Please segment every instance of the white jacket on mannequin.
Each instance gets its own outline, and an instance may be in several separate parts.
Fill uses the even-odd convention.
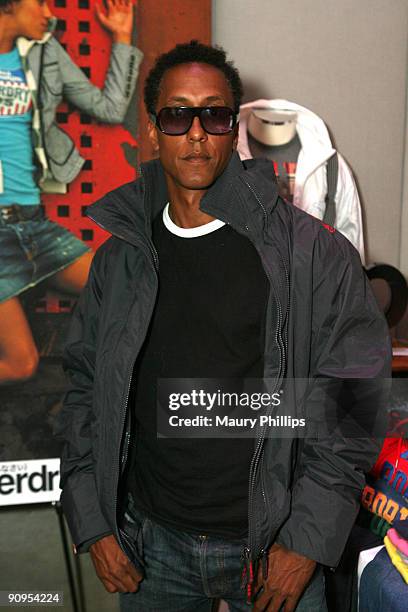
[[[296,130],[302,147],[298,157],[294,190],[293,203],[315,217],[322,219],[326,208],[325,198],[327,191],[327,179],[326,162],[336,151],[332,145],[327,128],[322,119],[306,108],[287,100],[279,99],[267,100],[261,99],[240,106],[240,116],[238,152],[242,160],[252,158],[248,143],[247,120],[253,108],[270,108],[276,110],[288,110],[296,112],[297,116]],[[336,219],[335,226],[342,234],[346,236],[359,252],[363,265],[365,261],[361,206],[355,182],[350,169],[342,157],[338,152],[338,179],[335,199],[336,207]]]

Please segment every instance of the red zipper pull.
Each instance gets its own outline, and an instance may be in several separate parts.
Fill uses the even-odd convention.
[[[247,603],[250,604],[251,602],[252,596],[253,582],[254,578],[253,565],[249,548],[244,548],[244,562],[245,564],[243,569],[242,576],[246,583],[247,599]]]
[[[250,604],[252,599],[252,591],[254,578],[253,567],[253,563],[251,558],[249,561],[249,579],[247,585],[247,603]]]

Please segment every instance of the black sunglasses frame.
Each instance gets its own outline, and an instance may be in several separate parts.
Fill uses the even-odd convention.
[[[199,118],[202,129],[207,133],[213,135],[222,135],[231,133],[236,125],[239,121],[239,112],[233,110],[232,108],[224,106],[211,106],[197,107],[182,106],[178,107],[162,107],[158,113],[150,113],[149,115],[151,120],[162,133],[172,136],[178,136],[186,134],[191,128],[195,117]],[[180,109],[191,111],[191,121],[187,128],[183,132],[177,133],[169,133],[162,128],[160,120],[160,115],[163,110],[169,110]],[[232,123],[229,131],[215,132],[207,130],[202,121],[202,113],[205,111],[216,109],[226,109],[230,112]]]

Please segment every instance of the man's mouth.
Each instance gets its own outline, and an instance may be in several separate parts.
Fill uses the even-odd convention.
[[[200,163],[204,163],[208,162],[211,158],[209,155],[202,153],[194,154],[196,153],[192,153],[188,155],[183,157],[183,161],[186,161],[191,163],[195,163],[199,164]]]

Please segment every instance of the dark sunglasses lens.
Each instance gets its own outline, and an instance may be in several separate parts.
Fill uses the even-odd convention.
[[[158,123],[161,130],[165,133],[171,135],[180,135],[186,133],[191,126],[192,120],[192,113],[189,108],[171,107],[165,107],[158,113]]]
[[[234,113],[229,107],[210,107],[203,110],[201,114],[201,122],[204,129],[211,134],[220,134],[229,133],[232,129],[234,125]]]

